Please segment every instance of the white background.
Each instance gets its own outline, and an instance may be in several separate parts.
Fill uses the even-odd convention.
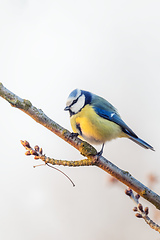
[[[147,185],[148,184],[147,175],[153,173],[159,176],[160,172],[160,109],[159,105],[160,97],[160,1],[154,1],[94,0],[90,1],[40,0],[0,0],[0,81],[10,90],[21,97],[29,100],[37,107],[42,109],[51,118],[66,128],[71,130],[68,113],[63,111],[67,97],[74,88],[78,88],[88,90],[102,96],[112,103],[119,111],[124,121],[143,139],[155,147],[156,152],[144,149],[126,139],[118,139],[106,144],[104,156],[121,168],[128,171],[135,177]],[[135,217],[132,211],[134,204],[124,193],[124,188],[123,184],[110,185],[108,174],[95,167],[87,167],[73,168],[61,167],[59,168],[69,175],[76,184],[74,189],[70,183],[62,174],[48,167],[38,167],[34,169],[33,165],[42,163],[24,155],[25,150],[20,144],[20,139],[29,141],[33,146],[37,144],[42,146],[46,155],[59,159],[74,160],[82,159],[79,153],[69,145],[19,110],[11,107],[6,101],[1,98],[0,103],[1,112],[0,123],[0,228],[0,239],[7,240],[13,239],[20,240],[44,239],[69,240],[101,240],[105,239],[120,240],[136,239],[157,240],[159,236],[155,231],[150,229],[144,221]],[[144,205],[150,207],[150,216],[154,216],[155,208],[141,199]],[[154,190],[160,194],[158,185]]]

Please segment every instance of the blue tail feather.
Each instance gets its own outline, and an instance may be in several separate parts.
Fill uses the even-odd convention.
[[[142,147],[146,149],[150,149],[154,151],[155,151],[153,147],[141,139],[137,137],[138,138],[129,135],[129,139],[130,139]]]

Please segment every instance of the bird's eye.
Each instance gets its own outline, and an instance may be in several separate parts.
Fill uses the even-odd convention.
[[[79,99],[75,99],[74,101],[73,99],[72,105],[71,103],[70,107],[74,105],[77,101]]]

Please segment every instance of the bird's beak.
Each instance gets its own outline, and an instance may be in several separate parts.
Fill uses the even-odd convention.
[[[64,109],[64,111],[68,111],[70,109],[69,106],[66,106]]]

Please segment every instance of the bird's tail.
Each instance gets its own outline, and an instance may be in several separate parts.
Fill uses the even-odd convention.
[[[132,136],[128,136],[129,138],[130,139],[142,147],[146,149],[150,149],[154,151],[155,151],[153,147],[141,139],[137,137],[137,138]]]

